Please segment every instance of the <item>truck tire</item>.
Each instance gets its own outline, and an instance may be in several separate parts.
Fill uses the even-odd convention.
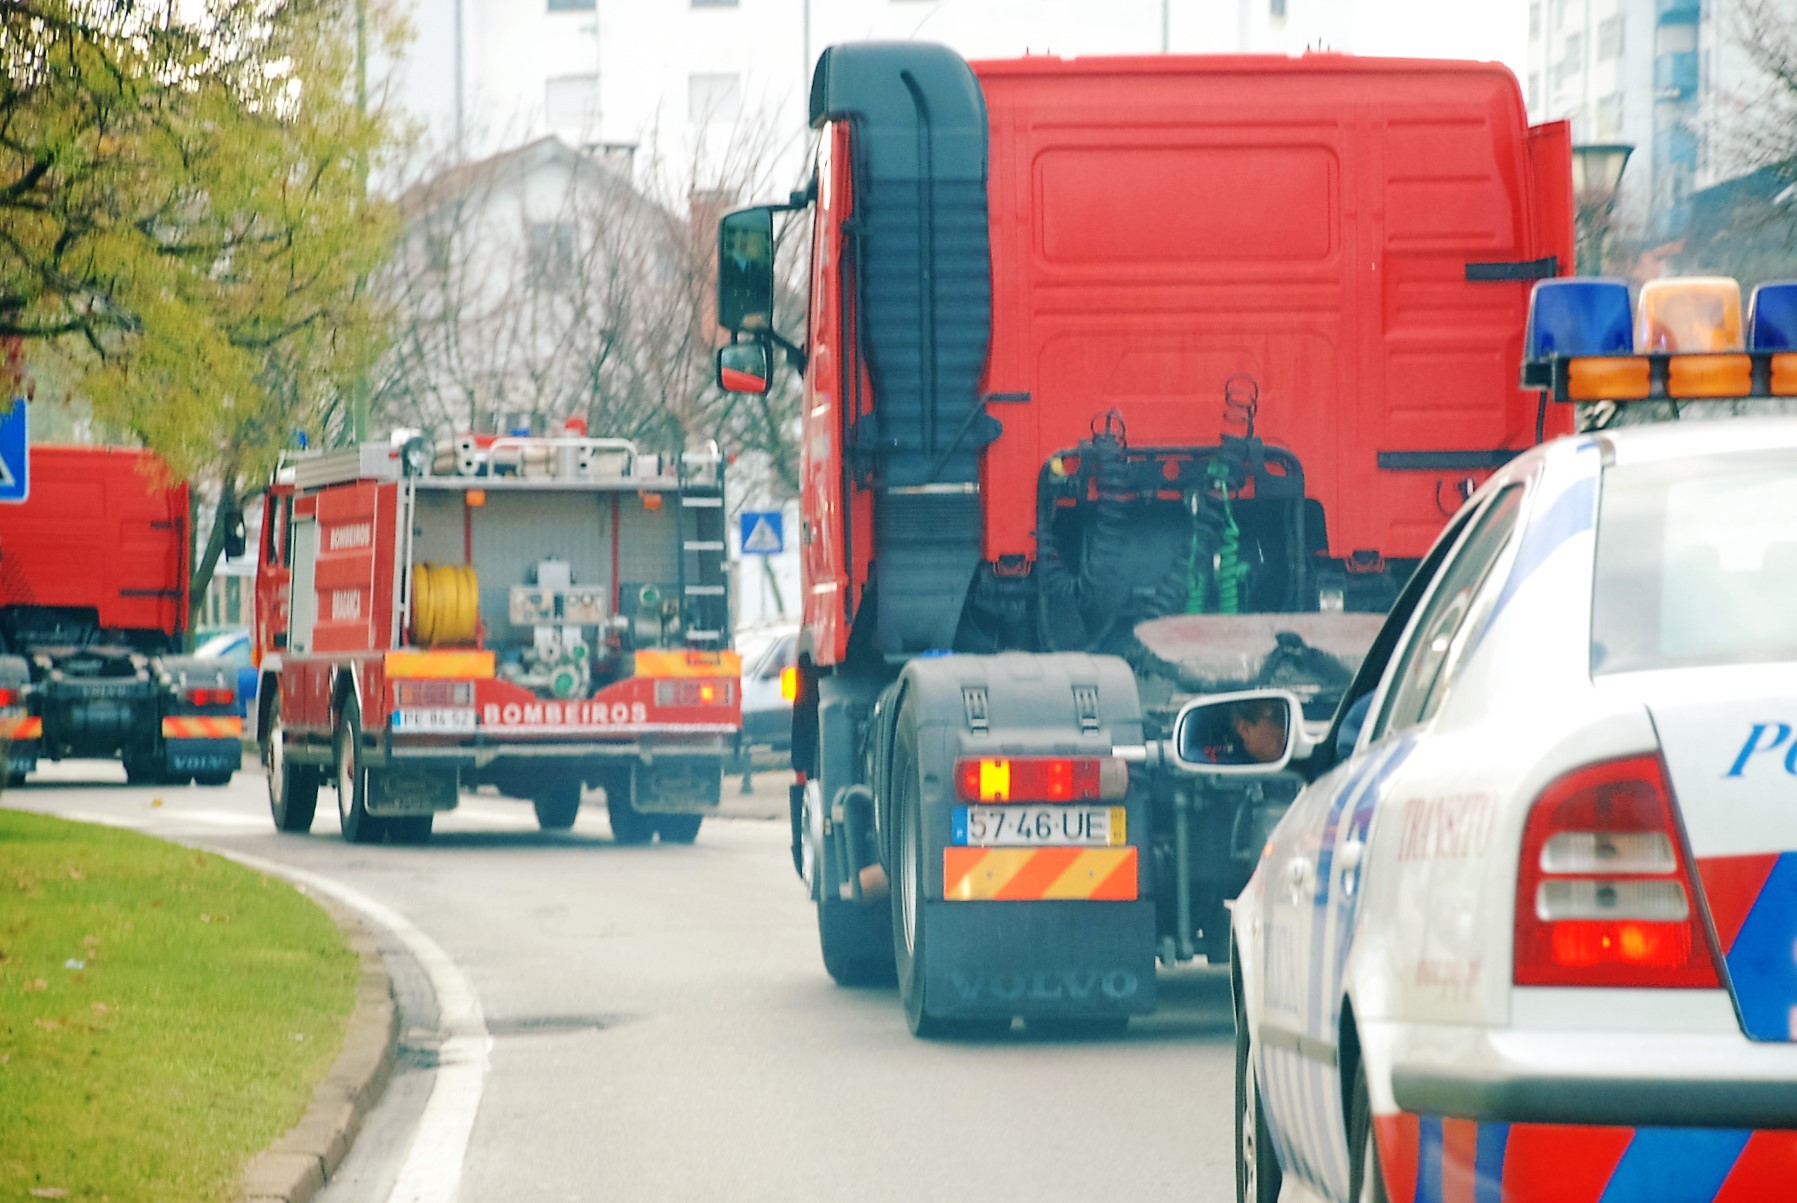
[[[368,770],[361,757],[361,727],[358,702],[352,697],[345,702],[335,734],[334,744],[340,824],[343,837],[347,842],[361,844],[378,842],[385,833],[385,823],[367,813]]]
[[[221,772],[203,773],[196,773],[193,780],[196,785],[207,787],[221,787],[227,785],[234,775],[234,770],[226,770]]]
[[[655,821],[657,833],[663,843],[693,844],[695,841],[703,821],[703,815],[690,814],[657,816]]]
[[[837,984],[846,987],[888,987],[895,984],[896,976],[889,916],[882,908],[826,897],[819,899],[817,910],[820,946],[826,971]]]
[[[277,689],[271,697],[261,747],[261,758],[266,770],[271,815],[277,831],[302,834],[310,831],[315,814],[320,777],[317,765],[291,763],[286,756],[284,726],[281,721],[279,696]]]
[[[925,851],[916,726],[913,707],[908,701],[897,717],[892,770],[893,794],[893,822],[896,829],[894,864],[890,867],[894,955],[900,996],[909,1029],[919,1039],[972,1038],[999,1035],[1010,1028],[1010,1018],[947,1019],[929,1012],[926,992],[927,909],[923,906]]]
[[[177,777],[169,772],[160,756],[153,751],[147,753],[137,752],[126,752],[121,757],[128,784],[133,786],[172,785],[185,784],[186,779]]]
[[[432,833],[434,818],[434,814],[425,814],[385,820],[391,843],[418,846],[428,842]]]
[[[581,804],[581,783],[577,780],[567,779],[545,786],[533,799],[533,805],[540,829],[547,831],[559,831],[571,828],[577,817]]]
[[[635,809],[630,800],[628,773],[614,770],[603,781],[608,817],[615,842],[621,845],[640,845],[649,843],[655,835],[655,820]]]

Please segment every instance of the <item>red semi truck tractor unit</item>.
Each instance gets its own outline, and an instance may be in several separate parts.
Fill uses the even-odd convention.
[[[1292,688],[1312,721],[1327,720],[1391,600],[1450,514],[1489,471],[1570,421],[1516,385],[1531,281],[1571,269],[1570,144],[1565,124],[1529,128],[1516,80],[1501,65],[1347,58],[1161,57],[965,62],[943,48],[910,43],[841,45],[823,53],[811,87],[816,174],[788,203],[727,214],[720,226],[720,385],[746,392],[767,388],[777,351],[804,370],[802,496],[805,605],[794,731],[793,859],[815,896],[825,966],[844,983],[896,977],[916,1033],[1032,1020],[1116,1026],[1154,1006],[1156,963],[1228,956],[1226,905],[1246,880],[1290,793],[1179,778],[1156,755],[1185,696],[1260,684]],[[771,272],[752,253],[771,242],[776,211],[810,220],[805,336],[773,327]]]
[[[295,458],[270,492],[258,583],[262,747],[275,825],[284,832],[309,830],[321,781],[335,784],[342,832],[351,842],[424,840],[436,813],[456,807],[460,790],[482,784],[533,802],[542,829],[566,829],[574,823],[585,785],[603,786],[616,840],[690,842],[719,803],[723,760],[740,727],[739,658],[728,647],[722,461],[714,451],[673,457],[642,454],[626,441],[583,438],[484,437],[433,448],[422,440]]]
[[[170,479],[166,465],[147,451],[105,447],[32,445],[30,449],[29,492],[23,503],[0,505],[0,732],[9,730],[8,773],[14,784],[24,780],[42,759],[120,758],[131,783],[223,785],[242,763],[242,726],[234,710],[234,672],[227,666],[182,655],[189,625],[190,519],[188,486]]]

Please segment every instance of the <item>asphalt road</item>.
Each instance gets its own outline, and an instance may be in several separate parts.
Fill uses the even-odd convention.
[[[752,794],[727,778],[724,816],[708,822],[694,846],[617,847],[594,798],[569,834],[540,833],[529,805],[487,794],[468,795],[425,847],[352,847],[341,842],[328,788],[310,836],[276,835],[268,819],[262,776],[251,767],[223,789],[128,787],[113,763],[49,764],[27,787],[6,790],[0,804],[127,826],[277,866],[369,912],[399,995],[403,1031],[398,1074],[323,1199],[327,1203],[563,1203],[610,1200],[1216,1200],[1232,1198],[1232,1045],[1226,973],[1202,968],[1162,974],[1162,1010],[1116,1040],[1056,1042],[1023,1031],[980,1043],[919,1043],[906,1032],[894,991],[835,988],[818,960],[813,913],[789,865],[781,777],[757,772]]]

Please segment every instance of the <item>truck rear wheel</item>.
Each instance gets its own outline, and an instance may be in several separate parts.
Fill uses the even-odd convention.
[[[359,706],[353,696],[345,702],[335,735],[335,752],[337,771],[338,805],[342,835],[346,841],[357,844],[378,842],[386,831],[383,821],[370,816],[366,809],[368,770],[362,760]]]
[[[655,820],[635,809],[630,799],[630,779],[627,771],[614,771],[603,780],[608,817],[615,842],[622,845],[639,845],[649,843],[655,836]]]
[[[667,843],[692,844],[698,835],[704,816],[693,814],[657,816],[655,821],[657,833],[662,842]]]
[[[566,830],[572,827],[577,817],[581,803],[581,784],[578,780],[568,779],[544,787],[532,799],[539,826],[542,830]]]
[[[996,1036],[1010,1029],[1010,1017],[983,1017],[972,1019],[947,1019],[929,1012],[926,991],[927,910],[924,904],[926,843],[924,835],[914,712],[908,703],[898,716],[893,761],[894,803],[893,820],[897,829],[895,865],[891,866],[893,943],[900,996],[908,1026],[914,1036],[924,1039]]]
[[[314,820],[320,779],[316,765],[291,763],[286,756],[284,725],[281,720],[278,687],[270,688],[271,695],[261,745],[261,759],[266,771],[271,814],[277,831],[292,833],[308,833]]]

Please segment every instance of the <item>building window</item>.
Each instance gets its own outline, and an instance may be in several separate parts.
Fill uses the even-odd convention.
[[[1620,137],[1622,131],[1624,108],[1624,95],[1618,91],[1597,101],[1595,117],[1596,137],[1601,140],[1612,141]]]
[[[1622,55],[1624,26],[1622,15],[1617,15],[1604,19],[1598,25],[1596,47],[1598,61],[1605,61],[1617,59]]]
[[[596,0],[547,0],[547,8],[549,12],[568,11],[596,11]]]
[[[598,85],[597,76],[590,74],[550,77],[545,84],[545,116],[549,125],[559,127],[577,127],[586,125],[594,118],[597,105]]]
[[[1541,5],[1538,1],[1529,5],[1529,37],[1533,39],[1539,37],[1541,30]]]
[[[526,241],[527,261],[531,279],[549,287],[555,287],[565,283],[571,278],[574,264],[574,232],[572,224],[564,221],[533,222],[526,224]]]
[[[733,121],[739,115],[741,108],[741,77],[734,73],[697,73],[689,76],[689,120],[695,125],[703,126]]]
[[[1283,21],[1286,16],[1287,5],[1285,0],[1269,0],[1269,15],[1271,19]]]

